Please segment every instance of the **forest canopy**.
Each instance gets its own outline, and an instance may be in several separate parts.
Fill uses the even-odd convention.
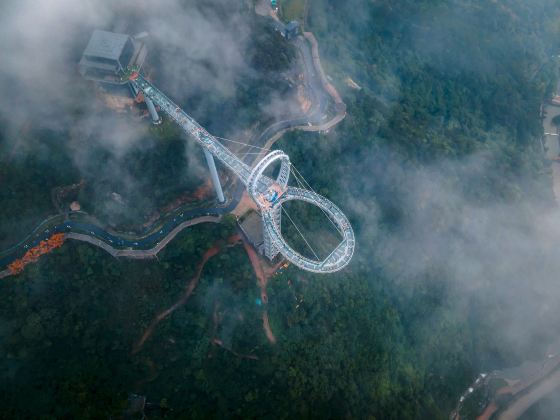
[[[556,90],[560,33],[560,5],[555,0],[446,0],[307,0],[304,27],[317,36],[323,65],[347,105],[347,117],[329,133],[289,132],[274,146],[284,150],[317,192],[340,204],[356,231],[357,247],[353,262],[341,273],[322,277],[288,266],[269,279],[266,309],[277,344],[272,344],[263,330],[263,300],[255,274],[242,244],[227,244],[236,231],[233,223],[203,224],[185,230],[154,260],[117,260],[92,245],[70,241],[17,276],[0,282],[5,302],[0,306],[0,390],[6,417],[118,417],[126,410],[129,394],[144,395],[153,406],[149,418],[199,418],[222,417],[445,419],[456,405],[458,397],[478,373],[509,366],[540,355],[559,332],[556,291],[550,278],[556,267],[555,240],[546,234],[548,210],[553,203],[549,162],[543,157],[541,106]],[[29,129],[30,150],[51,150],[48,156],[32,152],[0,166],[3,235],[14,237],[48,212],[51,188],[81,175],[76,167],[60,164],[70,158],[59,131],[48,129],[48,137]],[[235,116],[254,124],[260,81],[266,94],[289,88],[288,81],[277,82],[275,69],[286,71],[296,54],[268,26],[258,23],[251,30],[263,32],[244,52],[252,64],[236,96],[205,103],[196,95],[186,98],[208,125],[217,128]],[[143,132],[150,140],[127,151],[133,173],[147,177],[134,193],[147,192],[153,179],[162,185],[179,176],[185,148],[180,135],[171,130],[161,137]],[[139,352],[132,349],[157,315],[174,304],[188,286],[206,252],[215,245],[221,251],[208,260],[190,300],[161,323]],[[322,222],[303,209],[294,209],[310,233],[321,232]],[[1,151],[12,150],[14,132],[0,131]],[[215,1],[216,19],[225,18],[229,2]],[[148,197],[164,201],[178,192],[171,187]],[[254,17],[251,7],[239,11],[243,22]],[[104,183],[119,183],[106,172]],[[271,54],[269,48],[281,48],[281,55]],[[182,179],[182,189],[194,179]],[[350,77],[360,90],[344,81]]]

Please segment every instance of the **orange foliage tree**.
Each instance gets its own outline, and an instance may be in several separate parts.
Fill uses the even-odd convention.
[[[59,248],[63,243],[65,239],[65,235],[62,233],[56,233],[46,240],[41,241],[38,245],[28,250],[23,257],[14,261],[8,265],[8,269],[12,275],[20,273],[28,263],[37,261],[41,255],[45,254],[56,248]]]

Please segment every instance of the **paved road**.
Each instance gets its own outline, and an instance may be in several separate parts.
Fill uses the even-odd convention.
[[[498,416],[498,420],[513,420],[517,419],[535,403],[555,390],[560,386],[560,369],[556,369],[551,375],[544,379],[521,396],[517,398],[506,407]]]
[[[308,93],[311,97],[312,107],[306,114],[290,119],[273,123],[262,132],[251,140],[250,144],[260,147],[264,147],[269,139],[278,133],[289,129],[308,126],[317,125],[324,123],[327,117],[325,113],[327,107],[329,103],[329,95],[324,91],[318,74],[314,67],[312,54],[310,46],[301,35],[292,41],[297,48],[303,63],[305,87]]]
[[[204,216],[196,217],[183,222],[176,226],[160,241],[153,247],[148,249],[129,248],[125,249],[119,249],[112,246],[104,240],[95,238],[91,235],[87,234],[81,234],[73,232],[67,233],[66,238],[88,242],[103,249],[113,256],[116,257],[123,257],[139,259],[152,258],[156,256],[177,234],[187,227],[202,223],[219,223],[221,220],[221,216],[206,215]]]
[[[46,221],[42,222],[26,239],[0,258],[0,268],[5,267],[16,259],[22,257],[27,250],[38,245],[41,240],[45,240],[55,233],[67,233],[71,238],[88,242],[101,247],[113,255],[137,258],[144,258],[153,257],[153,250],[162,248],[182,229],[195,223],[184,223],[192,219],[200,218],[200,222],[206,221],[205,217],[210,216],[216,218],[229,213],[238,205],[244,190],[244,185],[240,182],[236,182],[231,198],[225,205],[191,210],[178,213],[166,220],[160,229],[145,236],[131,239],[110,232],[96,224],[70,220],[66,220],[48,228],[40,228]],[[319,73],[315,67],[311,47],[304,37],[298,36],[293,41],[298,50],[303,63],[306,89],[312,98],[312,108],[304,115],[292,119],[272,123],[249,143],[263,148],[274,136],[278,136],[286,130],[299,128],[311,131],[320,131],[339,122],[344,116],[338,115],[329,122],[326,122],[327,116],[325,112],[331,98],[329,94],[324,90]],[[248,157],[245,159],[257,159]]]
[[[72,233],[77,234],[73,239],[82,239],[87,236],[93,239],[87,242],[97,245],[102,241],[115,250],[149,250],[156,247],[161,243],[168,243],[167,237],[173,233],[173,237],[179,232],[175,229],[180,226],[186,227],[193,225],[184,223],[192,219],[210,216],[219,217],[232,211],[237,205],[240,200],[245,186],[238,181],[233,194],[233,198],[224,205],[181,212],[165,221],[160,229],[143,237],[128,239],[109,232],[102,227],[94,224],[68,220],[46,229],[37,231],[31,238],[19,247],[12,253],[0,259],[0,267],[6,266],[14,260],[22,256],[28,249],[38,245],[40,241],[46,239],[55,233]],[[127,256],[125,252],[116,256]],[[201,218],[201,222],[207,220]]]

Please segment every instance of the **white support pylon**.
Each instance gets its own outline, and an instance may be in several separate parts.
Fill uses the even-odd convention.
[[[151,99],[150,99],[146,97],[145,100],[148,110],[152,119],[152,124],[157,125],[161,124],[162,120],[162,119],[158,114],[156,109]]]
[[[217,171],[213,155],[204,147],[203,150],[207,163],[211,176],[212,182],[214,186],[217,198],[220,203],[223,203],[225,200],[223,192]]]

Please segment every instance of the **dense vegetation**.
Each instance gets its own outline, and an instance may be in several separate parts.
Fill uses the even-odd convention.
[[[538,352],[558,330],[559,320],[552,316],[544,320],[534,317],[534,328],[517,342],[502,329],[510,314],[505,300],[496,300],[495,285],[484,271],[472,275],[475,293],[453,281],[456,272],[441,262],[452,256],[457,243],[447,241],[440,255],[429,254],[434,249],[417,240],[427,233],[458,242],[470,240],[452,233],[476,226],[477,220],[467,210],[503,205],[522,209],[527,221],[536,215],[532,203],[552,203],[549,174],[538,139],[542,130],[539,112],[541,102],[553,89],[557,69],[550,56],[557,53],[559,9],[555,1],[440,1],[436,0],[367,1],[310,0],[308,28],[318,35],[324,64],[348,104],[348,117],[329,135],[289,133],[279,144],[311,184],[350,214],[359,244],[352,264],[341,274],[321,277],[290,268],[270,279],[268,311],[277,345],[269,345],[264,334],[254,275],[240,246],[226,248],[208,262],[192,300],[160,324],[140,353],[129,353],[153,317],[176,301],[206,248],[232,234],[231,227],[199,226],[183,233],[168,246],[157,261],[116,261],[89,245],[71,243],[2,284],[1,335],[3,409],[8,417],[37,416],[98,418],[123,412],[128,392],[140,393],[159,406],[148,413],[152,417],[214,417],[446,418],[457,397],[479,371],[511,364]],[[462,200],[441,199],[436,191],[417,190],[419,178],[425,177],[458,193]],[[396,239],[427,249],[424,254],[409,249],[386,256]],[[417,232],[409,232],[412,217],[425,208],[431,215]],[[546,297],[524,301],[524,314],[537,314]],[[323,220],[309,212],[305,222],[309,232],[321,232]],[[351,76],[362,90],[347,89],[342,81]],[[14,211],[0,214],[3,224],[15,220]],[[222,319],[216,335],[213,319],[217,310]],[[416,270],[415,258],[421,259],[429,269]],[[259,356],[257,360],[239,357],[232,352]],[[228,351],[211,343],[218,336]],[[145,156],[147,167],[159,163]],[[295,215],[307,210],[293,208]]]
[[[326,136],[290,134],[279,144],[312,185],[348,210],[358,234],[358,250],[350,269],[343,276],[348,284],[360,284],[364,280],[370,305],[383,305],[386,298],[375,289],[381,287],[391,297],[381,319],[393,319],[402,335],[396,351],[391,352],[393,365],[389,378],[373,373],[367,390],[387,390],[379,399],[361,393],[359,398],[372,404],[367,411],[355,410],[356,401],[346,405],[347,413],[371,412],[381,417],[445,417],[463,389],[478,372],[514,364],[526,357],[542,355],[547,342],[558,333],[557,319],[542,319],[530,329],[513,337],[502,330],[512,312],[502,288],[519,288],[513,278],[509,285],[491,271],[481,273],[478,279],[462,278],[444,261],[463,248],[464,231],[475,230],[479,215],[468,211],[504,206],[501,210],[523,208],[517,215],[500,214],[504,220],[515,220],[529,232],[543,205],[552,204],[547,164],[543,160],[539,138],[542,132],[539,108],[555,87],[557,65],[552,56],[558,52],[558,5],[554,2],[458,2],[454,1],[376,2],[372,6],[361,2],[311,1],[308,29],[319,35],[321,51],[329,73],[335,75],[348,107],[348,115],[336,132]],[[544,301],[528,299],[521,313],[536,313]],[[447,241],[436,256],[422,239]],[[342,81],[349,76],[360,85],[361,90],[348,89]],[[364,351],[359,341],[345,350],[344,355]],[[395,240],[409,245],[387,257]],[[454,277],[478,284],[476,291],[454,281]],[[382,369],[389,361],[366,363],[372,369]],[[364,313],[366,305],[348,311],[357,317]],[[320,222],[310,224],[309,234],[320,229]],[[512,294],[535,293],[523,286]],[[373,343],[379,334],[362,332]],[[347,402],[352,387],[346,386],[342,392]],[[341,383],[348,368],[338,372]],[[430,214],[418,224],[416,216]],[[415,258],[427,261],[420,266]]]

